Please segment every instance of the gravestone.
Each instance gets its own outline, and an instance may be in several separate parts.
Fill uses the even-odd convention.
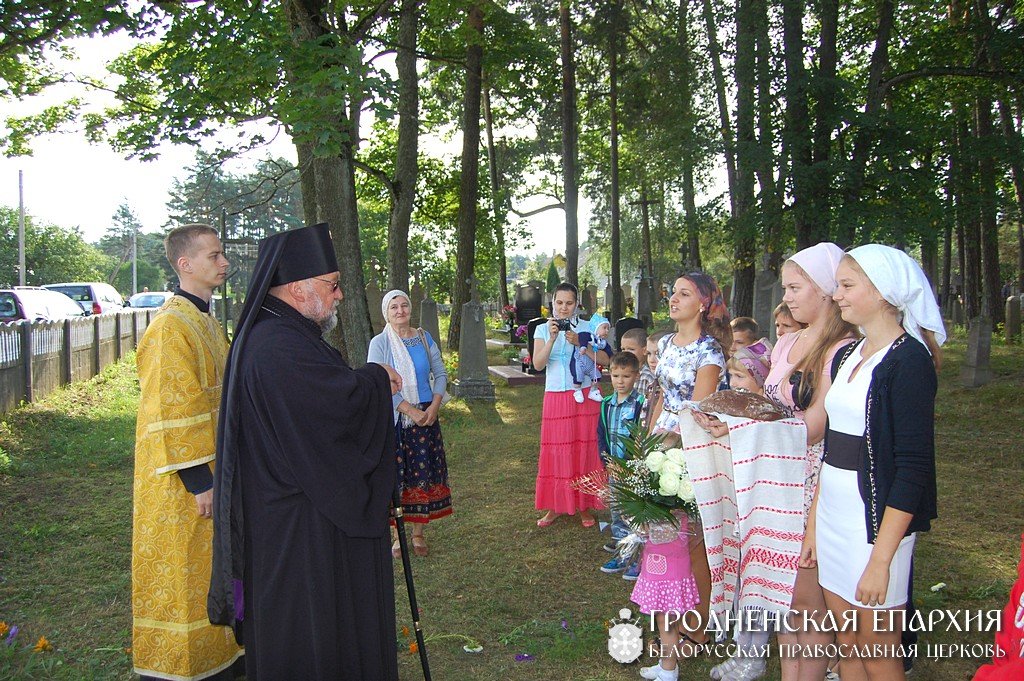
[[[971,320],[968,336],[968,343],[964,363],[961,369],[960,376],[961,381],[964,386],[973,388],[983,386],[991,380],[990,363],[992,322],[988,317],[980,316]]]
[[[623,305],[623,310],[625,314],[629,314],[631,311],[635,311],[635,301],[630,287],[627,283],[621,286]]]
[[[418,304],[420,321],[419,326],[423,328],[440,345],[441,341],[439,332],[438,311],[438,305],[432,298],[428,288],[425,292],[425,297]]]
[[[962,326],[964,323],[964,313],[963,304],[959,297],[954,295],[952,303],[952,321],[955,326]]]
[[[420,302],[424,299],[425,292],[422,286],[417,281],[409,291],[411,307],[411,315],[410,322],[413,327],[416,328],[421,326],[420,316]]]
[[[1005,338],[1008,343],[1013,343],[1020,337],[1021,331],[1021,298],[1018,296],[1009,296],[1006,301],[1005,314]]]
[[[753,316],[759,326],[761,331],[760,335],[774,340],[774,321],[772,313],[776,304],[775,299],[780,290],[779,279],[776,273],[766,269],[758,272],[755,277],[753,307]]]
[[[644,280],[639,283],[637,290],[637,298],[636,317],[643,323],[645,327],[651,327],[653,322],[654,292],[649,280]]]
[[[469,281],[471,289],[471,300],[462,306],[462,320],[460,329],[458,378],[452,383],[452,394],[465,399],[474,400],[495,400],[495,389],[490,379],[487,361],[485,317],[483,307],[480,302],[476,279],[472,276]]]
[[[610,283],[605,287],[604,300],[604,306],[606,310],[610,310],[612,306],[613,296],[613,289]]]
[[[540,290],[532,285],[528,284],[527,285],[519,286],[516,291],[514,304],[516,308],[515,326],[526,324],[531,320],[541,316],[541,308],[542,300]]]
[[[366,298],[369,311],[372,328],[374,333],[378,333],[384,329],[385,321],[381,309],[381,305],[383,297],[379,287],[375,281],[371,281],[366,288]]]
[[[584,306],[588,312],[593,313],[598,311],[597,287],[594,285],[590,285],[583,289],[582,297]]]

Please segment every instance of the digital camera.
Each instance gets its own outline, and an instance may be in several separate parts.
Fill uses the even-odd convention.
[[[570,319],[556,319],[557,327],[560,332],[565,331],[569,331],[572,327],[572,323]]]

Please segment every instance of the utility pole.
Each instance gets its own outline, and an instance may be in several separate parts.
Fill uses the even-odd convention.
[[[19,250],[19,286],[26,286],[26,267],[25,244],[25,217],[23,193],[23,171],[19,170],[18,174],[19,180],[19,234],[18,238]]]
[[[138,293],[137,260],[137,247],[138,225],[136,221],[133,221],[132,226],[133,229],[131,254],[132,256],[132,295]]]

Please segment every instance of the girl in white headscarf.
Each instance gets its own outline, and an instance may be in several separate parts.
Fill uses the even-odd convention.
[[[420,557],[429,554],[424,532],[426,524],[452,513],[446,456],[438,416],[447,385],[447,376],[439,346],[427,332],[411,326],[411,302],[407,293],[394,289],[383,296],[381,308],[386,324],[384,330],[370,341],[367,361],[390,365],[402,376],[403,389],[393,397],[396,426],[398,475],[405,521],[412,525],[413,552]],[[397,539],[392,548],[393,555],[398,553]]]
[[[874,244],[853,249],[840,262],[836,276],[839,285],[834,295],[844,320],[861,327],[865,338],[843,350],[832,364],[833,383],[824,401],[828,420],[825,458],[801,557],[803,564],[816,564],[828,607],[837,616],[854,610],[859,621],[838,633],[839,644],[883,653],[873,657],[846,656],[841,663],[842,680],[904,679],[903,660],[897,656],[916,533],[928,530],[937,513],[934,450],[934,402],[937,386],[936,370],[945,333],[931,287],[919,265],[901,250]],[[891,615],[876,617],[875,610],[893,610]]]

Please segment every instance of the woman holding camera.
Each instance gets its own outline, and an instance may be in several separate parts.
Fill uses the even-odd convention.
[[[546,369],[538,470],[536,482],[536,508],[547,512],[537,522],[538,527],[548,527],[561,514],[573,515],[579,510],[583,527],[592,527],[596,522],[591,510],[602,506],[597,497],[574,490],[570,483],[575,479],[602,468],[596,437],[600,403],[587,399],[579,404],[573,397],[573,380],[570,369],[574,347],[578,345],[577,331],[581,323],[576,316],[578,293],[574,285],[563,282],[556,287],[552,301],[552,317],[534,330],[533,363],[537,370]],[[598,351],[596,362],[607,364],[610,358],[604,351]]]

